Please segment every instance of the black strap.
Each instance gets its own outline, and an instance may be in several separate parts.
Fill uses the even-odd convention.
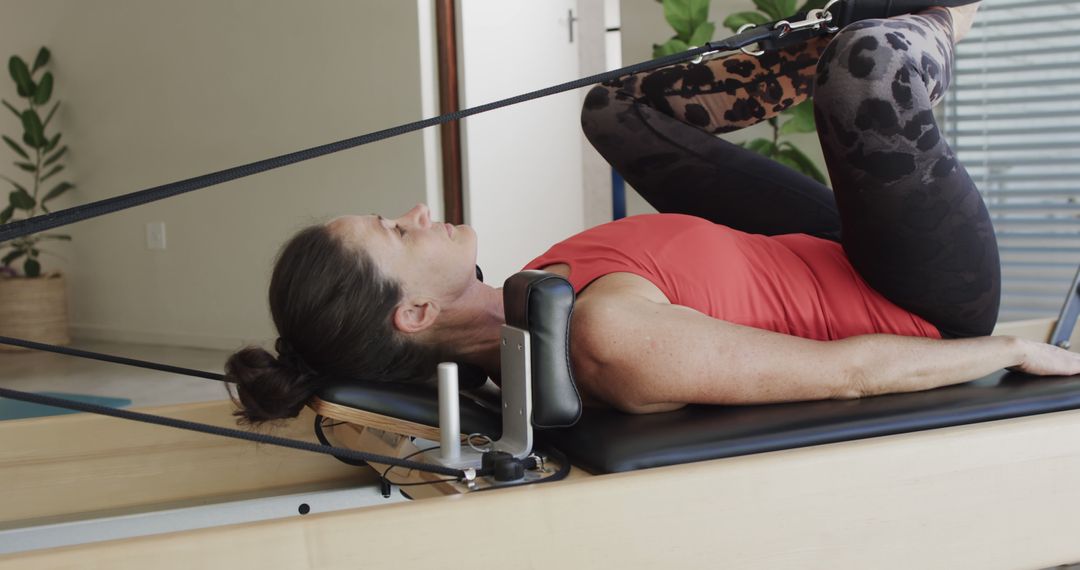
[[[690,60],[702,55],[734,50],[752,44],[776,39],[779,34],[770,23],[697,48],[478,106],[320,146],[283,155],[176,182],[0,225],[0,243],[28,235],[230,181],[306,160],[367,144],[507,106],[615,79],[620,77]],[[461,478],[465,475],[460,471],[341,448],[321,446],[305,442],[117,409],[64,399],[0,388],[1,397],[190,430],[328,454],[344,459],[399,465]],[[0,337],[0,343],[34,349],[222,381],[223,375],[150,362],[50,345],[8,337]],[[856,19],[893,15],[922,8],[916,0],[888,0],[883,3],[876,0],[840,0],[840,9],[833,11],[833,25],[845,25]],[[935,5],[966,5],[978,0],[935,0]],[[872,12],[855,13],[855,4],[875,7]],[[828,33],[824,27],[815,34]]]
[[[288,165],[367,144],[496,109],[611,80],[627,75],[689,60],[706,53],[733,50],[765,39],[776,33],[765,26],[758,26],[735,36],[683,52],[640,63],[482,105],[295,152],[208,174],[25,219],[11,222],[0,226],[0,243],[28,235],[230,181]]]
[[[356,462],[369,462],[392,465],[464,479],[466,475],[463,471],[442,466],[401,459],[394,457],[357,451],[350,449],[316,444],[308,442],[188,421],[60,398],[0,388],[0,397],[44,405],[103,415],[232,438],[331,455],[340,459]]]

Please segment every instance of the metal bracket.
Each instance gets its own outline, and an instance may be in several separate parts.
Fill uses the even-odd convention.
[[[1060,313],[1056,324],[1050,339],[1050,344],[1066,349],[1071,348],[1071,337],[1080,313],[1080,268],[1078,270]]]
[[[531,422],[532,389],[531,384],[531,357],[530,334],[526,331],[503,324],[502,331],[501,363],[503,404],[502,419],[503,430],[501,438],[493,444],[494,449],[509,453],[518,459],[526,458],[533,449],[533,430]]]
[[[531,453],[534,445],[533,428],[531,422],[532,404],[530,336],[528,332],[504,324],[501,331],[502,411],[502,437],[492,443],[491,449],[506,452],[518,459],[523,459]],[[457,364],[443,362],[439,367],[439,387],[441,444],[439,452],[426,454],[433,462],[457,468],[475,468],[480,466],[482,455],[477,451],[459,449],[460,421],[458,402]]]

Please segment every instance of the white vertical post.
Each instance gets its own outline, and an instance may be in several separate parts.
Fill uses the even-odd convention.
[[[440,458],[447,462],[457,461],[460,457],[460,429],[458,379],[458,366],[454,363],[447,362],[439,364],[437,368],[438,376],[439,420],[441,445],[440,450]]]

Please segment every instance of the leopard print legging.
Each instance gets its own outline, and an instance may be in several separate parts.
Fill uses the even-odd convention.
[[[755,58],[741,53],[697,64],[679,64],[594,87],[586,97],[581,121],[587,138],[636,191],[660,212],[693,214],[742,231],[769,235],[803,233],[840,242],[853,266],[871,286],[899,306],[929,320],[948,338],[987,335],[996,323],[1000,296],[1000,268],[997,245],[987,210],[971,178],[939,132],[931,108],[941,99],[951,80],[953,57],[952,23],[948,10],[934,7],[921,13],[855,22],[837,33]],[[714,136],[761,122],[812,96],[820,140],[834,191],[803,174]]]

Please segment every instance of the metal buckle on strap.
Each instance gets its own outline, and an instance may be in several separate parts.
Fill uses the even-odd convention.
[[[795,21],[781,20],[771,24],[773,31],[777,32],[776,39],[781,39],[794,31],[806,29],[822,30],[826,33],[833,33],[840,31],[838,27],[829,25],[834,21],[834,16],[830,10],[839,0],[830,0],[823,8],[810,10],[804,20]],[[766,50],[751,50],[746,46],[739,49],[748,55],[757,56],[764,54]],[[738,34],[756,26],[748,23],[737,29]]]
[[[793,31],[807,28],[816,29],[820,29],[822,24],[828,24],[832,22],[834,16],[824,8],[822,9],[814,9],[809,11],[805,20],[793,22],[785,20],[781,20],[775,23],[773,29],[779,31],[778,38],[782,38]],[[837,28],[831,27],[825,27],[828,32]],[[839,0],[833,0],[830,5],[834,3]]]

